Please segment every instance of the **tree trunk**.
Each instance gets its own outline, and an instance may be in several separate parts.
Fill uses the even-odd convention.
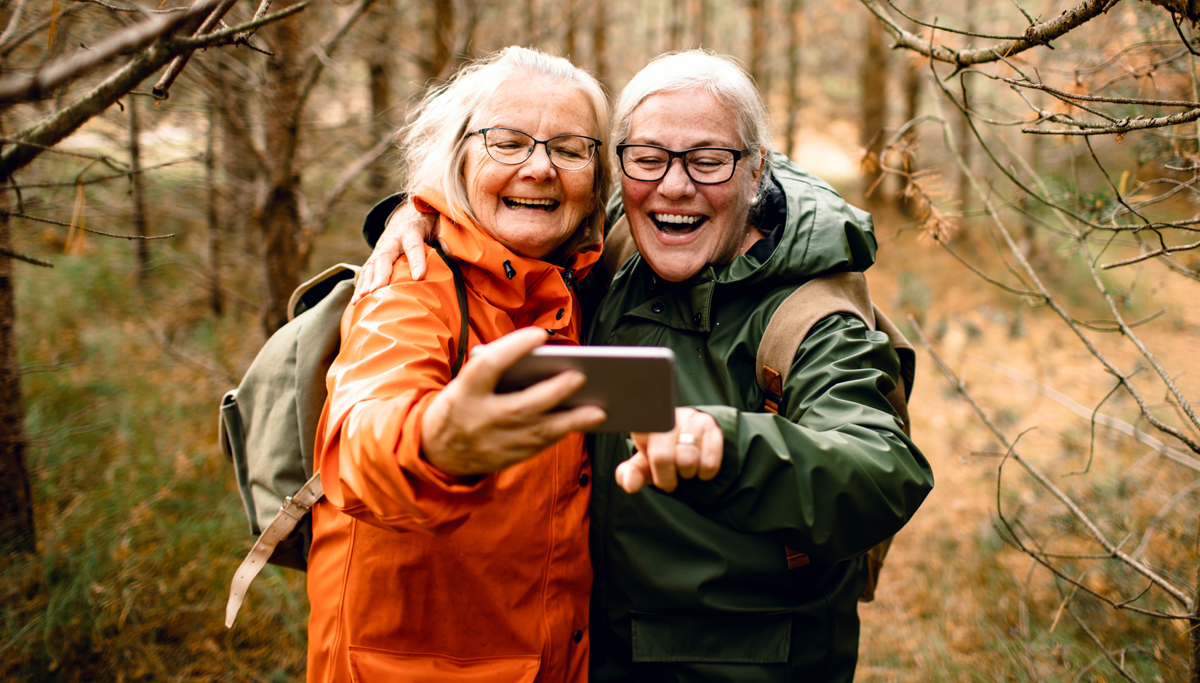
[[[15,332],[16,309],[13,276],[13,259],[0,253],[0,424],[5,425],[0,432],[0,469],[4,474],[0,480],[0,554],[35,552],[36,544],[30,479],[25,460],[26,440],[24,429],[24,418]],[[10,222],[7,213],[0,211],[0,250],[12,252]],[[0,203],[8,204],[8,193],[1,193]],[[4,184],[8,184],[8,178],[3,178]]]
[[[922,80],[924,69],[922,60],[916,59],[910,54],[907,59],[903,86],[905,98],[905,108],[904,121],[908,122],[913,120],[919,115]],[[915,127],[905,134],[905,142],[908,150],[902,162],[904,172],[913,173],[917,167],[915,156],[916,149],[917,131]],[[906,217],[913,219],[917,217],[915,203],[904,197],[900,202],[900,208]],[[917,10],[922,9],[919,2],[915,4]]]
[[[257,220],[262,235],[263,295],[261,306],[261,320],[264,331],[268,336],[287,322],[287,304],[293,290],[298,286],[300,269],[299,236],[300,226],[298,186],[299,178],[294,169],[294,157],[298,142],[298,122],[295,117],[298,108],[303,65],[301,58],[301,14],[268,25],[261,33],[276,56],[267,60],[264,99],[264,119],[265,125],[269,189]]]
[[[525,44],[530,47],[537,45],[537,35],[538,31],[536,9],[534,0],[523,0],[524,30]]]
[[[669,37],[670,50],[677,51],[681,49],[682,45],[682,22],[683,4],[684,0],[670,0]]]
[[[879,207],[885,202],[883,188],[879,187],[882,176],[880,155],[884,144],[884,131],[887,115],[887,102],[886,95],[888,75],[886,34],[883,23],[870,16],[867,24],[866,47],[861,68],[861,112],[860,143],[864,149],[865,155],[862,171],[863,188],[868,206]]]
[[[148,237],[144,180],[140,157],[140,128],[138,95],[130,95],[127,99],[129,114],[129,148],[132,189],[134,233],[141,237]],[[139,285],[145,287],[149,273],[149,243],[146,239],[134,240],[137,257],[137,277]]]
[[[749,36],[750,44],[747,53],[750,57],[748,66],[750,74],[757,84],[765,99],[767,95],[765,64],[766,35],[764,29],[765,0],[748,0],[748,12],[750,27]]]
[[[256,223],[252,218],[259,205],[258,198],[261,194],[262,169],[256,159],[254,138],[250,125],[250,96],[225,60],[233,60],[233,55],[221,54],[219,60],[213,87],[214,101],[218,110],[218,120],[221,127],[221,147],[220,158],[226,186],[237,190],[225,192],[230,220],[228,226],[229,234],[241,234],[244,254],[257,254],[261,242]]]
[[[394,68],[393,55],[395,51],[392,41],[395,27],[395,15],[390,1],[378,2],[373,10],[374,16],[370,31],[372,32],[368,58],[369,86],[371,109],[370,139],[368,147],[372,147],[392,132],[393,127],[389,119],[393,98],[391,85]],[[379,195],[389,183],[385,155],[381,155],[370,166],[367,177],[367,184],[373,195]]]
[[[787,89],[787,112],[785,130],[785,151],[793,160],[797,159],[800,150],[799,135],[800,110],[801,106],[800,91],[801,66],[800,53],[802,45],[801,26],[803,19],[803,0],[788,0],[787,14],[788,30],[787,60],[788,64]]]
[[[695,25],[696,47],[707,47],[708,38],[709,0],[696,0],[696,12]]]
[[[432,28],[429,38],[430,42],[430,59],[425,62],[426,70],[425,74],[426,80],[430,81],[442,78],[447,66],[451,64],[454,36],[454,5],[453,0],[432,0],[434,13]]]
[[[576,52],[576,44],[578,29],[577,6],[577,0],[564,0],[563,6],[565,17],[564,56],[574,61],[577,57]]]
[[[206,138],[205,171],[207,202],[209,281],[211,311],[217,316],[222,315],[224,306],[221,285],[220,271],[221,267],[221,236],[219,212],[219,195],[214,154],[218,114],[210,96],[207,109],[208,125]]]
[[[594,71],[597,78],[601,83],[607,85],[607,42],[606,38],[607,22],[606,2],[602,0],[594,3],[595,11],[592,29],[592,48],[594,63]]]

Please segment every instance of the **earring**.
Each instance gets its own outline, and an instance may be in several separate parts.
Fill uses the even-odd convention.
[[[759,203],[759,195],[756,193],[752,198],[750,201],[750,205],[755,208]]]

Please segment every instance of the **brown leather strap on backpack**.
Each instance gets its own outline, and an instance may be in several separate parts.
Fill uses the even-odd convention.
[[[782,403],[783,385],[801,343],[815,324],[831,315],[841,314],[861,319],[870,329],[885,332],[900,358],[901,368],[897,386],[886,397],[901,419],[904,433],[911,436],[910,420],[907,404],[915,374],[915,351],[896,326],[872,303],[865,277],[862,273],[837,273],[816,277],[798,288],[777,308],[763,333],[757,355],[756,374],[759,385],[764,393],[764,411],[778,413]],[[879,574],[892,539],[890,537],[868,551],[868,582],[859,598],[861,602],[873,601]],[[797,569],[811,563],[806,553],[784,547],[789,569]]]
[[[886,397],[902,419],[904,432],[910,435],[910,424],[907,406],[915,373],[915,350],[899,330],[871,301],[865,277],[862,273],[837,273],[815,277],[798,288],[777,308],[763,334],[757,353],[756,378],[766,397],[766,411],[776,413],[782,401],[783,382],[795,359],[799,346],[815,324],[831,315],[840,314],[859,318],[871,329],[885,332],[900,358],[901,368],[898,386]]]

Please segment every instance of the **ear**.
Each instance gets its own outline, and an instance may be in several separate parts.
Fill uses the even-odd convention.
[[[768,160],[769,153],[765,146],[760,146],[759,151],[760,159],[757,167],[752,170],[752,179],[756,187],[761,180],[763,174]]]

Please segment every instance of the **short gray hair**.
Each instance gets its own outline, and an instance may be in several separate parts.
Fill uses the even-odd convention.
[[[602,141],[602,149],[611,146],[607,124],[609,109],[604,89],[594,77],[565,60],[534,49],[511,46],[473,62],[462,68],[450,81],[426,95],[406,126],[397,135],[402,138],[402,167],[405,173],[405,188],[411,197],[426,189],[435,189],[443,194],[449,206],[451,220],[475,220],[463,182],[462,171],[466,155],[465,135],[473,116],[502,83],[514,78],[547,78],[577,89],[588,99],[595,116],[593,136]],[[611,185],[610,169],[599,158],[594,163],[594,209],[577,234],[602,225],[605,201]],[[577,240],[568,240],[568,244],[578,247]],[[537,102],[530,102],[531,107],[542,106]]]
[[[735,58],[706,50],[699,49],[663,54],[653,60],[633,77],[622,91],[615,105],[612,133],[614,139],[623,142],[629,135],[633,112],[645,99],[657,94],[687,90],[704,89],[733,111],[742,145],[752,150],[752,161],[756,166],[760,159],[758,155],[760,148],[765,149],[768,158],[774,150],[771,119],[761,94],[750,75],[743,69]],[[620,168],[615,146],[609,150],[610,163],[615,170]]]

